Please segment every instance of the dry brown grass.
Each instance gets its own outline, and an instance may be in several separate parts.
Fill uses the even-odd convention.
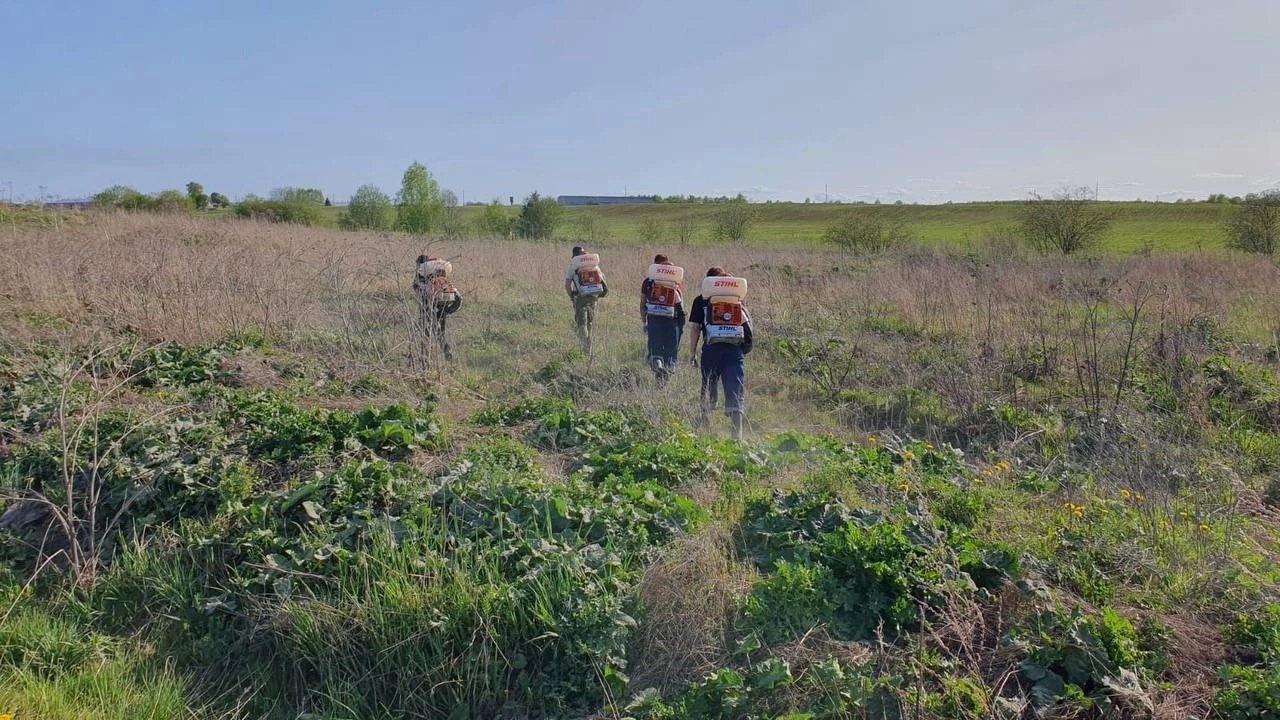
[[[729,532],[713,525],[695,535],[678,540],[646,572],[639,585],[639,596],[647,612],[633,643],[632,683],[639,688],[653,687],[664,690],[677,689],[704,676],[727,663],[732,653],[733,615],[740,598],[745,595],[754,576],[753,570],[735,559]]]
[[[1137,351],[1166,354],[1171,366],[1205,343],[1188,343],[1193,328],[1205,333],[1229,323],[1263,350],[1277,347],[1280,288],[1274,266],[1219,252],[1092,260],[1030,257],[993,246],[964,254],[945,249],[909,248],[885,256],[847,260],[828,250],[720,246],[678,249],[609,243],[600,247],[613,291],[599,309],[597,354],[590,363],[576,362],[570,309],[560,288],[567,246],[489,239],[444,244],[388,234],[354,233],[243,221],[118,213],[94,215],[91,224],[1,230],[0,327],[18,343],[58,318],[86,328],[132,329],[147,339],[211,342],[232,334],[257,333],[350,374],[371,371],[408,378],[428,376],[409,285],[415,255],[428,249],[454,259],[466,305],[450,324],[459,356],[446,381],[477,402],[527,391],[538,371],[568,360],[578,399],[607,406],[626,401],[647,404],[657,413],[692,414],[696,395],[695,373],[685,372],[669,393],[653,393],[645,370],[635,291],[654,250],[669,251],[694,282],[713,264],[748,277],[760,349],[748,360],[750,417],[755,431],[828,429],[836,416],[812,413],[814,403],[830,408],[803,373],[769,348],[775,337],[837,338],[846,344],[847,384],[870,392],[923,387],[960,411],[1022,396],[1025,357],[1040,358],[1047,372],[1070,380],[1080,366],[1081,306],[1091,297],[1103,297],[1118,307],[1139,294],[1145,297]],[[1098,372],[1112,379],[1124,338],[1114,313],[1106,317]],[[845,423],[897,423],[893,415],[868,419],[845,413]]]

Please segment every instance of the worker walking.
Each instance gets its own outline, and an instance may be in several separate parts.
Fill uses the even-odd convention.
[[[419,328],[424,334],[428,346],[437,345],[446,361],[452,361],[452,345],[447,333],[447,318],[458,311],[462,304],[462,297],[450,279],[452,263],[436,256],[419,255],[417,259],[417,269],[413,283],[413,288],[419,304]]]
[[[751,323],[743,302],[746,292],[746,279],[732,277],[720,267],[713,267],[708,270],[699,295],[694,301],[690,311],[690,364],[699,366],[698,346],[701,342],[701,382],[699,427],[709,427],[711,414],[717,405],[719,390],[723,390],[725,414],[731,419],[733,439],[738,440],[742,437],[745,406],[745,355],[751,351],[753,343]]]
[[[605,277],[600,267],[600,260],[597,254],[587,252],[580,246],[575,246],[572,250],[571,261],[565,275],[564,288],[574,308],[574,322],[583,353],[590,356],[592,345],[592,332],[595,319],[597,301],[609,293]]]
[[[683,301],[683,268],[676,266],[664,254],[657,254],[642,284],[640,310],[648,344],[648,360],[659,387],[663,387],[678,367],[678,351],[686,317]]]

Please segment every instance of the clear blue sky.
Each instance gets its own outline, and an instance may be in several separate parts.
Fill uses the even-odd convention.
[[[756,199],[842,198],[923,201],[1017,198],[1063,185],[1099,185],[1104,197],[1121,198],[1239,193],[1280,185],[1280,0],[898,0],[638,2],[113,2],[0,0],[0,194],[85,196],[116,182],[151,192],[196,180],[233,197],[286,185],[317,186],[339,201],[367,182],[394,193],[404,168],[416,158],[467,201],[526,194],[745,193]]]

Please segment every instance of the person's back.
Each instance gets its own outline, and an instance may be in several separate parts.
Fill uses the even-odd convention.
[[[692,364],[698,365],[698,350],[701,343],[701,366],[702,374],[700,427],[709,425],[711,411],[717,406],[719,390],[723,386],[725,413],[731,418],[734,439],[741,439],[745,409],[745,355],[752,350],[753,334],[749,315],[742,300],[746,293],[746,280],[731,277],[722,268],[713,267],[708,270],[701,293],[694,301],[690,311],[689,321],[691,330],[689,346]]]
[[[420,255],[417,260],[417,266],[413,286],[419,302],[421,328],[429,339],[434,339],[442,351],[446,360],[452,360],[452,345],[447,334],[447,317],[457,312],[463,304],[462,296],[451,279],[452,263],[439,257]]]
[[[600,264],[599,256],[593,253],[588,253],[580,246],[575,246],[572,251],[571,260],[565,274],[564,288],[573,306],[575,326],[584,354],[590,354],[592,347],[592,330],[595,318],[595,306],[598,300],[608,294],[607,282]]]
[[[640,312],[648,343],[650,365],[660,386],[664,385],[678,366],[678,351],[685,320],[685,311],[683,301],[683,269],[675,265],[665,255],[657,254],[641,287]]]

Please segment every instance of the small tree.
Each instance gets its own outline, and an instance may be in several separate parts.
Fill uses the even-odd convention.
[[[477,229],[480,234],[498,237],[507,237],[514,231],[515,219],[499,199],[495,199],[485,206],[477,223]]]
[[[1235,208],[1227,220],[1225,229],[1228,247],[1251,253],[1273,255],[1280,246],[1280,188],[1262,193],[1250,194]]]
[[[697,226],[690,211],[685,210],[681,215],[670,223],[670,233],[683,246],[689,245],[697,233]]]
[[[210,205],[215,208],[223,208],[230,207],[231,203],[229,199],[224,195],[218,192],[210,193],[209,200]]]
[[[661,240],[664,233],[664,228],[662,223],[656,219],[652,218],[647,218],[640,223],[637,227],[637,237],[642,243],[649,244],[653,244],[657,243]]]
[[[564,209],[557,201],[551,198],[542,198],[536,190],[526,200],[516,221],[515,229],[520,236],[531,239],[550,239],[562,220]]]
[[[754,210],[750,205],[740,194],[738,197],[725,203],[717,210],[712,231],[712,235],[715,240],[739,243],[746,242],[755,218]]]
[[[462,239],[466,230],[466,224],[462,214],[462,210],[457,196],[452,190],[444,190],[441,194],[441,203],[439,221],[440,230],[445,239],[454,241]]]
[[[1071,254],[1097,246],[1110,228],[1113,215],[1098,203],[1091,190],[1082,187],[1074,190],[1063,189],[1049,199],[1034,193],[1023,206],[1019,215],[1019,230],[1024,239],[1035,248],[1043,252],[1059,252],[1063,254]]]
[[[901,222],[887,220],[876,216],[870,212],[848,211],[838,221],[826,228],[823,235],[824,241],[837,246],[843,251],[867,252],[871,253],[880,252],[904,243],[910,239],[910,233]]]
[[[197,210],[204,210],[208,208],[209,204],[209,197],[205,192],[202,184],[192,181],[187,183],[186,187],[187,195],[193,208]]]
[[[417,234],[425,234],[431,232],[436,226],[440,215],[442,203],[439,185],[425,166],[418,162],[413,162],[406,170],[402,178],[402,186],[397,198],[397,226],[404,231]]]
[[[393,213],[391,199],[374,185],[368,184],[359,187],[350,199],[347,209],[339,219],[339,226],[344,229],[357,230],[389,230],[392,226]]]

